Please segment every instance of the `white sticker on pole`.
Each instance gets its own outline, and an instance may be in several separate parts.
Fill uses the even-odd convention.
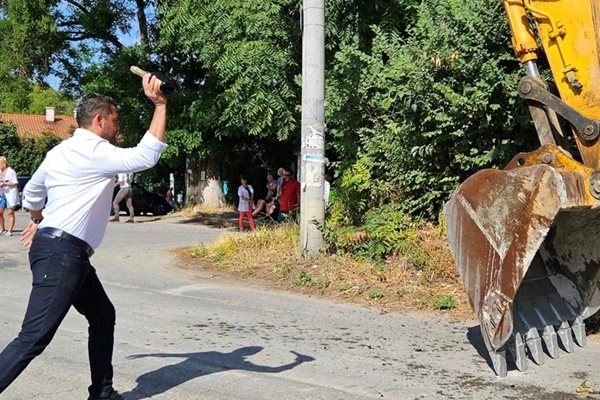
[[[305,180],[306,186],[314,187],[318,187],[322,186],[322,182],[323,176],[322,169],[323,161],[317,161],[313,160],[317,157],[323,159],[325,158],[321,156],[311,155],[307,155],[304,157],[306,161],[305,168],[306,173],[305,176]]]
[[[324,136],[322,132],[317,131],[314,127],[309,125],[310,134],[307,136],[306,140],[305,147],[311,149],[324,149]]]

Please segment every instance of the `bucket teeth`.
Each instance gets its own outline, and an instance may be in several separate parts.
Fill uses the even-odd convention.
[[[568,321],[564,321],[557,327],[551,324],[545,326],[543,330],[539,330],[535,327],[529,327],[526,333],[514,332],[511,340],[500,351],[496,352],[490,351],[490,355],[493,365],[495,371],[498,376],[504,377],[506,373],[506,361],[504,352],[504,348],[508,348],[516,367],[520,371],[527,371],[527,359],[528,355],[536,364],[540,365],[544,364],[544,347],[547,354],[552,358],[558,358],[560,353],[560,346],[568,353],[574,352],[574,343],[582,347],[586,345],[585,326],[582,317],[577,317],[570,325]]]
[[[527,360],[525,348],[525,344],[522,335],[519,333],[515,333],[514,339],[509,347],[509,349],[513,357],[516,366],[519,371],[527,371]]]
[[[542,333],[542,337],[547,350],[548,354],[551,358],[558,358],[559,356],[558,338],[555,330],[552,325],[546,325]]]
[[[532,308],[537,318],[537,326],[543,326],[542,336],[548,355],[552,358],[557,358],[559,354],[558,340],[556,332],[553,325],[553,321],[555,321],[557,311],[555,307],[552,306],[552,301],[548,297],[548,301],[540,302],[535,302],[532,304]]]
[[[563,321],[557,331],[559,337],[563,348],[566,352],[571,353],[574,351],[574,347],[573,336],[571,328],[567,321]]]
[[[531,356],[533,360],[536,364],[540,365],[544,364],[543,348],[542,344],[542,340],[540,337],[539,333],[535,327],[533,327],[525,334],[527,347]]]
[[[500,377],[507,377],[507,368],[506,353],[504,345],[502,348],[497,351],[490,351],[489,353],[495,373]]]
[[[571,326],[575,340],[576,344],[581,347],[583,347],[586,345],[586,341],[585,324],[581,316],[578,316],[574,321]]]

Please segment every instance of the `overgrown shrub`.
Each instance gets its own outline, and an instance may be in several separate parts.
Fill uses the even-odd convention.
[[[395,203],[408,214],[434,220],[443,204],[458,184],[475,171],[484,168],[504,165],[517,151],[528,150],[535,145],[535,136],[526,108],[515,93],[518,81],[523,74],[510,46],[510,34],[501,3],[484,0],[463,1],[451,0],[433,0],[421,3],[410,27],[397,26],[384,15],[378,25],[372,25],[372,41],[366,46],[363,40],[348,41],[340,47],[328,77],[328,101],[327,114],[331,150],[342,159],[337,163],[341,203],[336,211],[352,223],[362,223],[362,213],[383,203]]]
[[[417,232],[420,222],[414,220],[399,208],[398,204],[383,204],[364,213],[363,222],[361,226],[347,226],[333,214],[323,230],[326,244],[329,251],[344,254],[349,254],[360,258],[378,261],[394,255],[408,255],[416,268],[422,268],[426,262],[426,257],[419,245]]]

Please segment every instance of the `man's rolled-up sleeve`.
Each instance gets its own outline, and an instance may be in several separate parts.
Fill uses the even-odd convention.
[[[46,171],[44,167],[44,163],[42,163],[38,169],[33,175],[26,185],[23,191],[23,207],[32,210],[42,210],[44,207],[47,194],[45,183]]]
[[[101,169],[110,174],[114,174],[122,172],[137,172],[145,170],[154,166],[158,161],[162,153],[168,146],[156,138],[151,133],[147,132],[136,147],[122,149],[107,143],[102,149],[100,157],[104,158]]]

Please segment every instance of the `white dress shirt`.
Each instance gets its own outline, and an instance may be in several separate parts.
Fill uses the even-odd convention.
[[[85,129],[77,128],[71,138],[65,140],[48,152],[44,160],[25,187],[23,207],[33,210],[42,210],[47,196],[48,200],[43,213],[43,219],[38,228],[49,227],[60,229],[87,242],[92,248],[96,248],[102,241],[109,218],[114,184],[114,176],[122,171],[137,172],[150,168],[156,164],[167,145],[147,132],[136,147],[123,149],[113,145],[108,141]]]

